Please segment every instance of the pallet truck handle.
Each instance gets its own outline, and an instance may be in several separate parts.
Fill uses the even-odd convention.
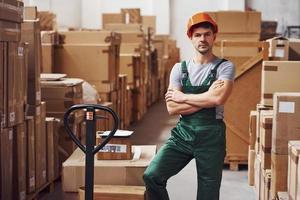
[[[85,153],[86,153],[86,149],[84,145],[81,144],[80,140],[76,137],[72,131],[69,126],[69,115],[73,112],[77,110],[88,109],[86,108],[91,108],[95,110],[102,110],[107,112],[111,114],[114,120],[114,123],[112,131],[110,133],[103,142],[99,144],[94,148],[93,153],[94,154],[96,153],[105,146],[114,135],[118,128],[119,124],[119,118],[115,112],[111,109],[107,107],[95,104],[82,104],[78,105],[74,105],[68,109],[66,113],[64,115],[64,126],[68,134],[78,147]],[[102,118],[104,117],[100,117],[98,118]]]

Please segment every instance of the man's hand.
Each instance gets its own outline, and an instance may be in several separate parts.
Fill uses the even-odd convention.
[[[166,102],[173,101],[178,103],[182,103],[185,102],[186,96],[183,92],[180,91],[175,89],[169,88],[165,95],[165,98]]]

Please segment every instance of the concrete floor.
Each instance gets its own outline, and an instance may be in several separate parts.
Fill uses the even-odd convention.
[[[132,138],[133,144],[157,144],[158,148],[159,148],[169,136],[171,128],[176,124],[178,117],[174,116],[169,116],[166,109],[164,101],[160,101],[151,107],[140,122],[131,126],[130,130],[134,131]],[[221,188],[221,193],[220,200],[255,200],[255,195],[253,187],[249,186],[247,180],[247,168],[242,169],[239,171],[231,171],[224,167],[223,174],[223,178]],[[196,199],[196,192],[197,188],[195,163],[193,159],[181,172],[169,180],[167,187],[169,194],[171,200],[191,200]],[[60,182],[57,182],[54,193],[50,193],[43,195],[42,200],[50,200],[54,199],[58,200],[62,199],[73,200],[77,199],[76,194],[67,194],[62,192]]]

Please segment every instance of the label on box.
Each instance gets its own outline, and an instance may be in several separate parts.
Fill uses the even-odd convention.
[[[13,131],[11,129],[9,132],[9,140],[13,140]]]
[[[280,113],[295,113],[295,103],[293,102],[279,102],[279,106],[278,111]]]
[[[122,144],[107,144],[100,150],[98,151],[100,152],[104,152],[119,153],[126,153],[127,151],[127,146]]]
[[[275,51],[275,57],[279,57],[283,58],[285,54],[285,53],[284,49],[280,48],[276,48]]]
[[[9,115],[9,121],[11,122],[15,122],[15,112],[11,112]]]
[[[35,177],[31,177],[30,180],[30,184],[29,182],[30,187],[35,187]]]
[[[26,193],[27,192],[24,191],[20,192],[19,197],[20,200],[25,200],[26,198]]]
[[[23,57],[24,55],[24,48],[22,47],[18,47],[18,56]]]
[[[41,93],[42,92],[38,91],[36,93],[36,100],[39,101],[41,100]]]

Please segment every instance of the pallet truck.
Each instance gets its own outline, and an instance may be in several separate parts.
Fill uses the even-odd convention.
[[[111,109],[107,107],[95,104],[81,104],[79,105],[75,105],[69,108],[64,115],[64,126],[68,134],[74,142],[83,152],[86,156],[85,167],[85,200],[93,200],[94,186],[94,154],[104,147],[112,138],[117,130],[119,125],[119,118],[117,114]],[[84,146],[80,141],[74,134],[69,126],[69,116],[74,112],[80,110],[84,110],[85,114],[86,128],[86,145]],[[112,129],[106,138],[99,144],[95,147],[96,129],[96,119],[109,119],[104,116],[96,116],[96,110],[101,110],[109,113],[113,118],[114,123]]]

